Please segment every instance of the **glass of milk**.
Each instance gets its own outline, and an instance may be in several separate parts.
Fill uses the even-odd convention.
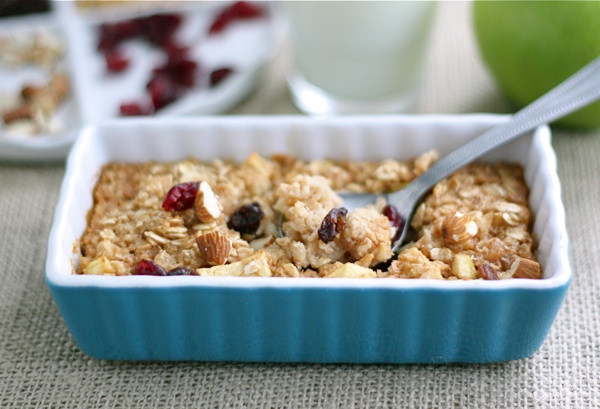
[[[288,82],[294,102],[300,110],[313,115],[387,113],[409,112],[413,110],[419,90],[428,43],[435,12],[435,2],[425,1],[290,1],[283,3],[288,19],[293,66]]]

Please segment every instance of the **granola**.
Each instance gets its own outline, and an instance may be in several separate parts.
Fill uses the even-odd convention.
[[[264,158],[254,153],[241,163],[217,159],[210,162],[192,160],[170,163],[110,163],[104,166],[94,190],[94,204],[88,216],[88,226],[80,241],[81,258],[76,272],[80,274],[135,275],[137,265],[148,262],[165,272],[186,268],[200,276],[232,276],[354,278],[420,278],[458,280],[478,279],[541,278],[541,271],[533,255],[532,216],[527,203],[528,191],[520,164],[472,164],[437,184],[417,209],[412,221],[415,237],[392,259],[391,242],[397,230],[384,214],[385,201],[348,212],[337,209],[342,203],[337,191],[372,192],[380,193],[400,189],[425,170],[438,158],[433,150],[411,161],[386,160],[382,162],[317,160],[307,161],[285,155]]]

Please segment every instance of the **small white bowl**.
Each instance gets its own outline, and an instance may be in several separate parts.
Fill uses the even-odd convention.
[[[71,90],[71,94],[61,105],[55,114],[64,125],[64,130],[56,134],[42,133],[32,136],[9,135],[0,119],[0,160],[31,161],[48,161],[63,160],[67,155],[77,134],[76,130],[80,124],[79,112],[73,97],[75,91]],[[50,32],[57,35],[65,48],[65,52],[69,52],[66,40],[61,33],[54,13],[42,13],[40,14],[15,17],[3,19],[0,25],[0,35],[4,36],[23,35],[31,35],[35,33]],[[19,93],[24,84],[30,84],[41,85],[47,83],[51,76],[52,69],[38,67],[28,64],[22,64],[12,67],[0,64],[0,92],[14,94]],[[68,74],[73,89],[72,74],[68,68],[66,55],[61,57],[56,66]]]
[[[93,123],[118,117],[120,104],[130,102],[147,100],[146,89],[153,68],[164,63],[164,55],[152,47],[136,38],[121,45],[129,57],[129,66],[123,73],[111,74],[107,72],[103,54],[97,50],[100,23],[114,22],[156,13],[178,13],[184,18],[176,34],[177,39],[190,48],[190,57],[199,64],[198,84],[175,101],[156,112],[155,116],[208,115],[223,113],[235,106],[254,89],[265,66],[274,56],[278,45],[276,16],[268,2],[256,2],[264,11],[264,16],[233,23],[222,32],[208,36],[208,29],[215,16],[234,2],[174,2],[170,4],[145,4],[138,9],[136,4],[110,6],[81,11],[73,1],[56,1],[55,5],[59,18],[63,23],[70,47],[70,63],[74,71],[75,88],[84,123]],[[212,70],[230,66],[234,71],[213,89],[208,86],[208,75]]]
[[[530,191],[530,206],[535,216],[534,233],[539,242],[536,254],[544,272],[542,280],[454,281],[391,279],[347,279],[223,278],[126,276],[117,277],[73,275],[73,267],[78,261],[72,249],[86,227],[86,214],[92,205],[92,191],[102,165],[110,161],[174,161],[192,156],[205,161],[215,158],[244,159],[254,151],[264,155],[287,153],[306,159],[321,158],[381,160],[387,158],[408,159],[434,147],[443,155],[485,130],[506,120],[505,116],[483,115],[457,116],[392,116],[315,119],[303,117],[209,117],[193,119],[136,119],[110,122],[83,129],[70,155],[49,243],[46,278],[51,291],[76,343],[89,355],[104,359],[143,360],[297,361],[310,362],[496,362],[522,358],[534,354],[546,337],[571,280],[564,213],[549,128],[544,126],[482,158],[487,161],[507,160],[523,164]]]

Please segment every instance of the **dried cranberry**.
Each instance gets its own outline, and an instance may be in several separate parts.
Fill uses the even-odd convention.
[[[211,87],[214,87],[220,83],[232,73],[234,71],[230,68],[226,67],[225,68],[221,68],[213,70],[210,74],[210,80],[209,82]]]
[[[162,65],[155,67],[152,71],[152,78],[165,77],[175,84],[189,89],[195,85],[198,74],[198,64],[194,61],[187,57],[187,48],[171,44],[169,47],[172,47],[170,53],[172,54],[167,54],[167,61]]]
[[[151,79],[147,86],[153,104],[154,110],[158,110],[175,101],[179,97],[179,92],[176,85],[169,77],[162,75],[158,75]]]
[[[236,17],[240,19],[250,19],[260,17],[263,15],[263,11],[258,7],[248,2],[243,1],[239,1],[232,5],[231,7],[233,10]]]
[[[212,24],[209,29],[209,34],[217,33],[223,31],[227,25],[228,24],[228,20],[224,17],[220,17],[215,20]]]
[[[123,42],[130,39],[134,38],[140,34],[140,26],[136,20],[127,20],[114,23],[105,23],[100,26],[100,36],[98,46],[98,50],[111,50]]]
[[[253,234],[258,230],[261,221],[264,216],[264,214],[258,202],[253,202],[253,203],[244,205],[235,212],[232,215],[228,223],[228,227],[241,233]]]
[[[180,276],[191,275],[195,275],[195,271],[191,269],[183,267],[175,267],[177,268],[172,269],[167,272],[167,275],[172,276]]]
[[[105,23],[99,26],[99,33],[98,50],[112,50],[124,41],[141,36],[151,43],[162,46],[172,41],[172,38],[182,22],[182,17],[177,14],[159,14],[146,17],[121,21],[113,23]]]
[[[135,269],[135,274],[138,275],[166,276],[167,274],[166,270],[154,262],[149,260],[143,259],[138,264]]]
[[[479,271],[481,275],[484,280],[499,280],[499,278],[495,270],[487,263],[483,263],[479,268]]]
[[[180,45],[173,41],[169,41],[162,45],[163,50],[167,56],[169,63],[173,64],[180,61],[189,60],[189,47],[182,45]]]
[[[114,49],[115,48],[120,44],[120,40],[114,37],[108,36],[110,35],[101,35],[97,47],[99,51],[110,50]]]
[[[212,34],[224,31],[227,26],[236,18],[231,8],[226,8],[217,16],[211,25],[209,29],[209,34]]]
[[[178,99],[184,90],[195,86],[198,78],[198,64],[189,57],[189,47],[180,44],[175,40],[175,35],[183,20],[182,15],[171,13],[164,13],[113,23],[100,24],[98,49],[104,51],[108,72],[121,72],[128,67],[129,61],[116,49],[122,42],[132,38],[138,37],[152,44],[159,46],[166,55],[166,62],[161,66],[154,68],[147,87],[153,105],[148,108],[136,103],[123,103],[120,108],[121,115],[128,116],[150,114],[165,107]]]
[[[196,62],[178,56],[177,58],[168,60],[164,65],[154,68],[152,72],[152,77],[147,86],[155,109],[158,110],[175,101],[180,95],[184,88],[190,88],[194,86],[196,81],[198,66]]]
[[[190,88],[194,86],[196,81],[197,75],[197,65],[194,61],[188,60],[182,60],[175,63],[169,63],[167,67],[167,71],[169,76],[172,80],[174,82],[185,87]]]
[[[401,216],[396,207],[390,204],[386,204],[382,211],[383,215],[387,217],[389,221],[391,226],[397,229],[395,235],[392,239],[392,242],[395,242],[400,236],[404,228],[405,223],[406,223],[405,219]]]
[[[238,19],[250,19],[260,17],[264,14],[262,10],[254,5],[244,1],[239,1],[224,9],[217,15],[209,29],[209,34],[212,34],[222,32],[229,24]]]
[[[199,184],[198,182],[190,182],[186,183],[183,183],[173,186],[168,192],[162,204],[162,208],[166,211],[180,211],[188,209],[194,206]]]
[[[141,103],[133,102],[123,103],[120,106],[120,114],[123,116],[136,116],[149,115],[153,112],[151,107]]]
[[[126,69],[129,65],[129,60],[119,51],[116,50],[106,51],[105,55],[107,70],[114,73],[121,72]]]
[[[348,210],[343,207],[339,207],[331,210],[324,218],[318,231],[318,235],[321,241],[328,243],[334,240],[335,237],[345,229],[346,225],[346,217]]]
[[[182,20],[182,16],[175,14],[158,14],[138,19],[141,29],[141,34],[150,42],[157,45],[161,45],[169,42],[177,29],[181,24]]]

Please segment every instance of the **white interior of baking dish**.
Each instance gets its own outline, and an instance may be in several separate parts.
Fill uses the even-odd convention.
[[[111,161],[172,161],[193,157],[203,160],[226,158],[242,161],[254,151],[264,155],[287,153],[306,159],[318,158],[383,160],[387,158],[408,159],[433,148],[443,155],[490,127],[506,120],[504,116],[479,114],[458,116],[439,115],[417,116],[391,116],[318,119],[296,116],[268,117],[214,117],[155,120],[137,119],[115,121],[83,128],[70,155],[49,241],[47,275],[49,281],[60,286],[146,287],[213,286],[217,287],[352,288],[396,288],[483,289],[490,290],[524,288],[542,290],[564,285],[571,277],[567,252],[568,242],[559,181],[556,172],[556,158],[550,143],[550,129],[544,126],[482,158],[487,161],[507,160],[524,164],[526,180],[530,188],[530,206],[535,214],[534,233],[539,240],[537,254],[545,278],[541,280],[459,281],[392,279],[346,279],[178,276],[174,277],[131,276],[122,277],[81,275],[72,274],[78,259],[73,250],[86,225],[86,215],[92,204],[92,191],[102,164]]]

